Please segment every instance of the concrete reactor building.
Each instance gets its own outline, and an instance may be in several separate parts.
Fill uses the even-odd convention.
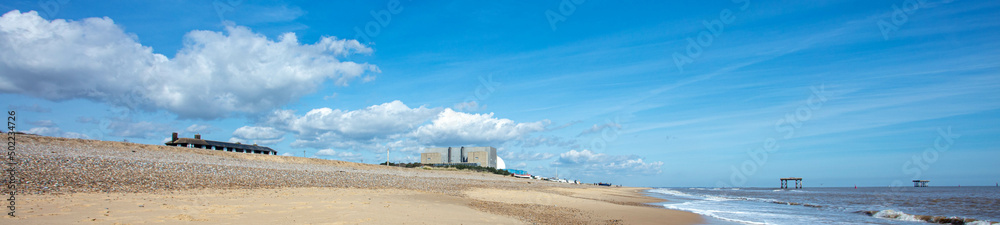
[[[498,159],[495,147],[447,147],[445,148],[426,148],[425,153],[421,153],[421,164],[475,164],[484,167],[498,168]]]

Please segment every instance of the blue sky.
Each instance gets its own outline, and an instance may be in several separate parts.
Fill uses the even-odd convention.
[[[930,179],[934,185],[993,185],[1000,180],[1000,75],[998,1],[710,1],[621,3],[600,1],[486,2],[455,1],[269,2],[229,1],[51,1],[7,1],[0,4],[0,96],[9,110],[17,110],[20,131],[56,136],[160,144],[173,132],[210,139],[265,144],[285,154],[369,163],[384,162],[387,147],[392,161],[417,161],[422,148],[438,146],[496,146],[509,168],[525,169],[533,174],[637,186],[777,186],[779,177],[804,177],[806,186],[863,186],[908,185],[909,179]]]

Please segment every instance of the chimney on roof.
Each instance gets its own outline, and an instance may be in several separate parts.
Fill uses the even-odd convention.
[[[178,134],[177,132],[173,132],[172,135],[172,139],[171,139],[172,141],[170,142],[174,142],[178,140]]]
[[[197,139],[201,139],[201,135],[199,134],[195,134],[194,138]]]

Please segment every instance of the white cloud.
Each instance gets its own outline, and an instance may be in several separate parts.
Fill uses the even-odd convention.
[[[58,136],[61,132],[62,131],[58,128],[54,127],[35,127],[26,131],[25,133],[41,135],[46,136]]]
[[[357,110],[346,110],[326,108],[313,109],[303,115],[296,115],[294,110],[278,110],[261,120],[261,125],[274,128],[295,134],[295,140],[291,145],[295,147],[329,148],[348,149],[355,151],[372,151],[381,152],[388,148],[393,151],[418,152],[427,146],[458,145],[482,145],[501,144],[508,141],[520,139],[531,133],[545,130],[548,120],[529,123],[517,123],[509,119],[497,119],[491,114],[471,114],[456,112],[451,109],[429,108],[423,106],[412,108],[397,100],[390,102],[371,106]]]
[[[608,159],[606,154],[601,153],[594,153],[588,150],[577,151],[575,150],[571,150],[560,154],[560,158],[553,164],[558,165],[563,165],[570,166],[581,165],[589,163],[599,163],[603,162]]]
[[[0,16],[0,92],[22,94],[52,100],[87,99],[130,108],[147,110],[162,109],[172,112],[183,118],[216,118],[229,116],[235,113],[258,113],[284,105],[316,90],[318,85],[330,80],[339,85],[346,85],[352,80],[374,78],[368,72],[378,73],[379,69],[373,65],[338,60],[338,57],[373,51],[356,41],[324,37],[314,44],[301,44],[293,32],[284,34],[274,41],[243,26],[226,26],[223,32],[196,30],[184,35],[184,45],[172,59],[152,52],[152,48],[141,44],[135,35],[127,33],[109,18],[87,18],[79,21],[42,19],[35,11],[23,13],[15,10]]]
[[[399,100],[391,102],[367,107],[363,109],[348,111],[338,109],[322,108],[311,110],[304,115],[296,115],[290,110],[282,110],[276,111],[265,120],[264,124],[283,130],[289,131],[296,134],[296,139],[291,146],[298,147],[328,148],[332,147],[357,150],[381,151],[388,147],[405,151],[416,151],[412,148],[420,149],[417,144],[400,136],[405,133],[409,132],[432,118],[440,112],[440,108],[428,108],[423,106],[411,109]]]
[[[334,99],[338,97],[339,95],[338,93],[334,93],[328,96],[324,96],[323,99],[326,100]]]
[[[233,133],[233,137],[229,140],[230,142],[253,143],[268,145],[274,144],[284,140],[283,136],[287,133],[286,132],[270,127],[244,126],[236,129]]]
[[[554,157],[555,154],[543,152],[524,152],[526,151],[518,152],[511,152],[509,151],[504,153],[499,156],[511,161],[529,161],[546,160]]]
[[[323,149],[316,152],[315,155],[320,156],[336,156],[337,151],[330,149]]]
[[[357,153],[347,152],[338,152],[334,150],[330,149],[323,149],[318,151],[315,155],[320,157],[325,156],[331,156],[344,161],[357,161],[363,159],[363,155]]]
[[[284,110],[274,112],[266,123],[295,132],[300,135],[299,139],[311,140],[324,136],[340,139],[359,140],[368,140],[383,137],[408,131],[420,125],[438,113],[441,109],[433,109],[424,107],[412,108],[397,100],[379,105],[370,106],[364,109],[349,111],[344,111],[339,109],[321,108],[311,110],[301,117],[294,115],[294,111]]]
[[[400,139],[378,138],[363,140],[356,140],[345,138],[338,136],[333,133],[326,133],[313,139],[297,139],[290,145],[293,147],[308,147],[320,149],[325,148],[349,149],[353,151],[367,151],[384,153],[387,148],[394,152],[408,152],[413,153],[422,151],[424,145],[413,140],[404,138]]]
[[[659,161],[653,162],[646,162],[640,157],[633,155],[609,155],[601,153],[597,153],[587,150],[578,151],[571,150],[560,154],[560,158],[550,164],[553,166],[562,167],[582,168],[587,173],[612,174],[624,174],[628,175],[639,174],[651,175],[652,174],[658,174],[662,172],[661,168],[664,163]]]
[[[376,77],[374,74],[369,74],[362,77],[362,82],[365,83],[373,81],[377,78]]]
[[[658,174],[662,172],[661,168],[664,163],[659,161],[653,162],[644,162],[642,158],[633,158],[622,161],[613,161],[609,163],[602,165],[603,169],[611,171],[622,171],[633,172],[641,174]]]
[[[63,132],[60,128],[56,127],[35,127],[26,131],[26,133],[35,134],[45,136],[60,137],[82,139],[90,139],[89,135],[73,132]]]
[[[282,137],[285,133],[285,132],[269,127],[244,126],[239,128],[237,128],[232,135],[243,139],[277,139]]]
[[[283,156],[296,156],[292,153],[290,152],[286,152],[284,153],[280,154]]]
[[[410,135],[423,143],[435,145],[458,145],[481,144],[496,144],[524,137],[529,134],[535,132],[544,131],[546,126],[550,123],[548,120],[528,123],[517,123],[509,119],[499,119],[494,117],[493,113],[485,114],[472,114],[456,112],[449,108],[441,112],[430,124],[422,126],[415,130]]]
[[[233,143],[252,144],[267,145],[272,145],[280,142],[284,140],[283,138],[279,139],[269,140],[264,140],[242,139],[234,137],[231,137],[228,141],[228,142]]]

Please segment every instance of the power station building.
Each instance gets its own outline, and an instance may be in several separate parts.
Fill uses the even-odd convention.
[[[232,152],[247,153],[273,155],[277,155],[277,151],[270,148],[269,147],[259,146],[255,144],[249,145],[238,143],[233,143],[200,139],[202,138],[200,134],[195,134],[193,138],[179,138],[176,132],[172,134],[172,138],[170,142],[165,143],[165,145],[172,146],[179,146],[184,147],[224,151]]]
[[[421,153],[421,164],[472,164],[485,167],[497,168],[497,157],[496,148],[492,147],[448,147],[444,148],[426,148],[424,153]]]

